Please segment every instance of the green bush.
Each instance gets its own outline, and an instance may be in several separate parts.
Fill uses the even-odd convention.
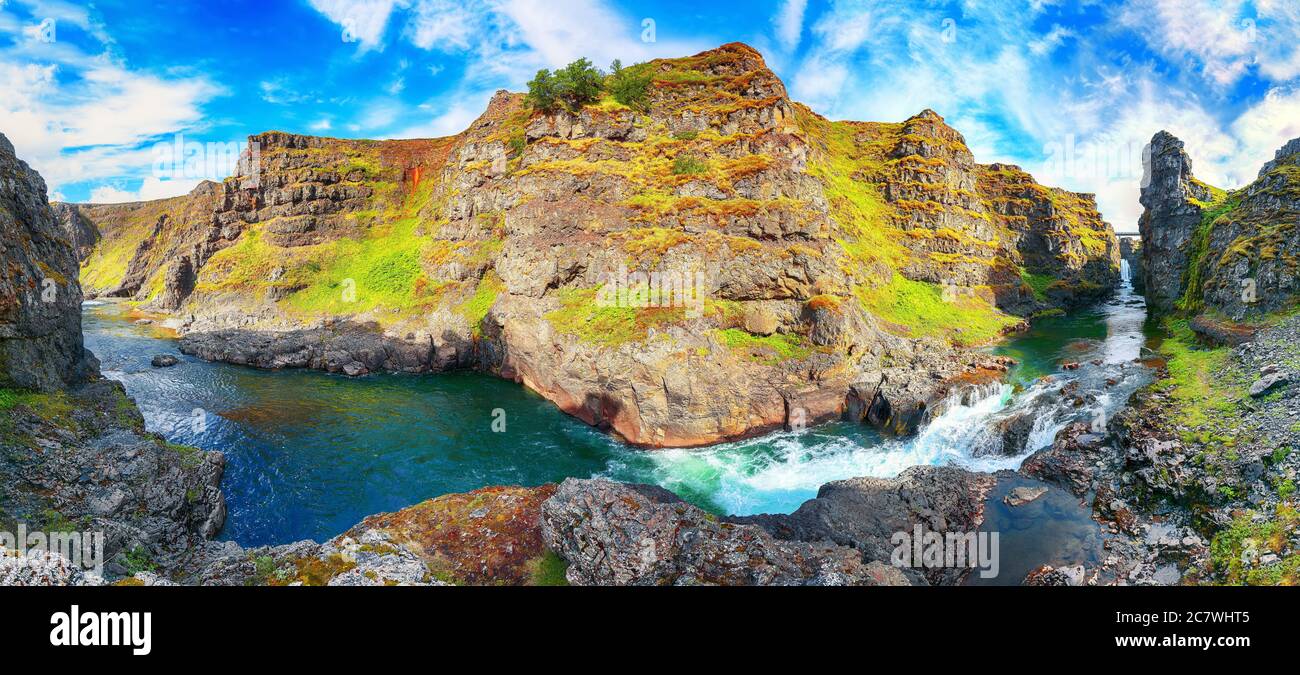
[[[532,107],[544,111],[553,111],[562,106],[575,113],[584,106],[599,101],[604,90],[604,75],[585,58],[580,58],[554,73],[545,69],[539,71],[533,80],[528,83],[529,92],[526,99]]]
[[[620,60],[615,60],[611,66],[611,72],[607,84],[610,94],[620,103],[634,109],[644,110],[648,101],[648,96],[653,76],[644,64],[640,64],[624,69]]]
[[[547,68],[537,71],[535,78],[528,83],[528,93],[525,100],[531,107],[548,112],[558,108],[557,76],[552,74]]]
[[[675,158],[672,167],[672,173],[676,175],[688,175],[706,173],[709,169],[708,164],[700,159],[686,155]]]

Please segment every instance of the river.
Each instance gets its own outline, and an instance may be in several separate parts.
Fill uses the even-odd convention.
[[[84,308],[85,343],[100,358],[104,375],[121,381],[142,409],[148,428],[175,442],[224,452],[228,460],[223,485],[230,514],[220,537],[250,546],[333,537],[370,514],[396,510],[442,494],[501,484],[535,485],[570,477],[606,476],[620,480],[657,483],[710,511],[740,515],[793,511],[827,481],[856,476],[890,477],[914,465],[952,464],[983,471],[1017,468],[1029,453],[1046,445],[1066,423],[1112,415],[1149,376],[1134,362],[1143,343],[1144,304],[1126,284],[1113,299],[1086,310],[1041,320],[1031,329],[989,350],[1019,360],[1004,386],[971,405],[954,407],[910,440],[888,439],[861,425],[839,422],[704,449],[648,451],[631,449],[561,412],[541,397],[513,383],[482,374],[376,375],[355,380],[314,371],[269,372],[200,360],[179,354],[176,342],[151,325],[134,324],[124,305],[91,301]],[[1027,412],[1035,417],[1027,448],[1009,456],[999,453],[998,421]],[[1079,381],[1077,405],[1056,393],[1067,380]],[[161,369],[149,366],[156,354],[176,354],[181,364]],[[1071,372],[1059,368],[1063,362],[1082,362],[1086,366]],[[1048,516],[1066,521],[1058,505]]]

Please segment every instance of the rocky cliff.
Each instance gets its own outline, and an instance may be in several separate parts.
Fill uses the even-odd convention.
[[[41,177],[15,156],[13,145],[0,134],[0,258],[5,262],[0,271],[0,387],[14,387],[53,391],[83,380],[97,367],[83,346],[80,325],[81,291],[77,283],[77,260],[45,197],[46,187]]]
[[[1135,292],[1145,295],[1145,274],[1144,257],[1142,251],[1140,238],[1128,236],[1120,238],[1121,259],[1128,265],[1130,282]]]
[[[135,204],[76,207],[103,236],[80,272],[88,293],[128,297],[170,315],[190,354],[263,367],[310,367],[356,375],[379,370],[422,372],[474,366],[524,383],[575,416],[647,447],[700,445],[839,415],[850,407],[880,426],[907,431],[937,401],[989,364],[963,350],[998,337],[1037,311],[1081,302],[1108,291],[1118,277],[1119,244],[1090,197],[1041,186],[1014,166],[976,164],[960,134],[929,110],[901,123],[831,122],[792,100],[756,50],[736,43],[691,57],[650,62],[654,85],[643,110],[606,100],[574,112],[541,113],[526,106],[523,96],[500,91],[480,118],[459,136],[428,141],[350,141],[271,132],[250,138],[260,151],[233,177],[180,198]]]
[[[1255,181],[1239,190],[1226,191],[1203,183],[1193,176],[1191,163],[1180,140],[1163,131],[1153,137],[1148,174],[1141,198],[1145,210],[1140,223],[1148,301],[1159,312],[1178,310],[1193,314],[1207,313],[1240,322],[1290,307],[1300,289],[1300,234],[1296,231],[1300,210],[1300,139],[1293,140],[1277,151],[1275,159],[1263,165]]]
[[[0,530],[14,533],[19,522],[30,532],[103,531],[106,573],[125,574],[158,566],[172,566],[192,555],[195,545],[218,532],[225,518],[224,500],[218,486],[224,463],[221,454],[172,445],[145,431],[143,419],[120,385],[100,378],[96,360],[84,349],[81,330],[81,291],[76,280],[77,257],[70,234],[62,228],[47,200],[45,184],[39,175],[15,157],[9,140],[0,134]]]

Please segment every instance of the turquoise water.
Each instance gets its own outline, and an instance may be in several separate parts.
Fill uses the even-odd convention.
[[[249,546],[333,537],[371,514],[399,509],[439,495],[493,485],[536,485],[569,477],[606,476],[620,480],[656,483],[713,512],[739,514],[793,511],[826,481],[864,475],[890,477],[913,465],[951,463],[978,470],[1015,469],[1029,452],[1007,457],[988,450],[993,421],[1027,406],[1042,407],[1049,396],[1041,375],[1080,379],[1084,390],[1097,389],[1097,410],[1116,408],[1139,381],[1102,392],[1101,380],[1116,374],[1137,355],[1143,312],[1119,301],[1071,316],[1049,320],[996,350],[1023,360],[1010,385],[974,406],[954,408],[911,440],[884,439],[864,426],[839,422],[705,449],[646,451],[632,449],[570,417],[519,385],[477,373],[456,373],[420,376],[380,375],[353,380],[314,371],[271,372],[207,362],[179,354],[176,343],[126,319],[119,305],[87,303],[83,317],[87,346],[100,358],[105,375],[122,381],[143,412],[148,428],[175,442],[223,451],[228,459],[223,485],[230,513],[221,537]],[[1089,412],[1051,403],[1040,416],[1029,451],[1047,444],[1057,429]],[[1058,370],[1060,360],[1106,359],[1106,366],[1067,374]],[[174,368],[154,369],[149,364],[152,355],[174,353],[182,362]]]

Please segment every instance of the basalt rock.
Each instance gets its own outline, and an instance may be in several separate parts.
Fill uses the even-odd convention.
[[[986,497],[998,480],[991,474],[975,473],[952,467],[912,467],[893,479],[861,477],[827,483],[820,488],[816,499],[807,501],[791,515],[765,515],[728,519],[733,522],[758,525],[780,539],[805,542],[829,542],[859,550],[865,560],[890,564],[897,544],[894,537],[899,533],[912,534],[918,525],[926,532],[943,534],[976,532],[983,521]],[[951,567],[920,570],[903,567],[904,574],[916,584],[953,585],[959,583],[971,570]]]
[[[567,577],[571,584],[593,585],[907,585],[906,579],[898,569],[881,562],[864,562],[858,551],[844,546],[779,540],[758,526],[723,522],[656,486],[623,484],[604,480],[567,480],[562,483],[554,496],[543,505],[542,530],[546,544],[569,562]]]
[[[1147,296],[1152,309],[1165,313],[1176,307],[1189,312],[1211,311],[1237,322],[1289,307],[1300,290],[1300,236],[1296,223],[1300,215],[1300,139],[1293,140],[1277,151],[1275,159],[1265,164],[1254,182],[1238,190],[1225,191],[1206,184],[1192,176],[1192,166],[1181,141],[1162,130],[1152,140],[1151,157],[1141,199],[1145,209],[1140,224]]]
[[[0,369],[0,386],[55,391],[84,381],[98,369],[94,357],[83,348],[80,311],[82,296],[77,280],[78,263],[67,234],[57,221],[46,197],[46,187],[42,177],[15,156],[12,144],[0,133],[0,262]]]

